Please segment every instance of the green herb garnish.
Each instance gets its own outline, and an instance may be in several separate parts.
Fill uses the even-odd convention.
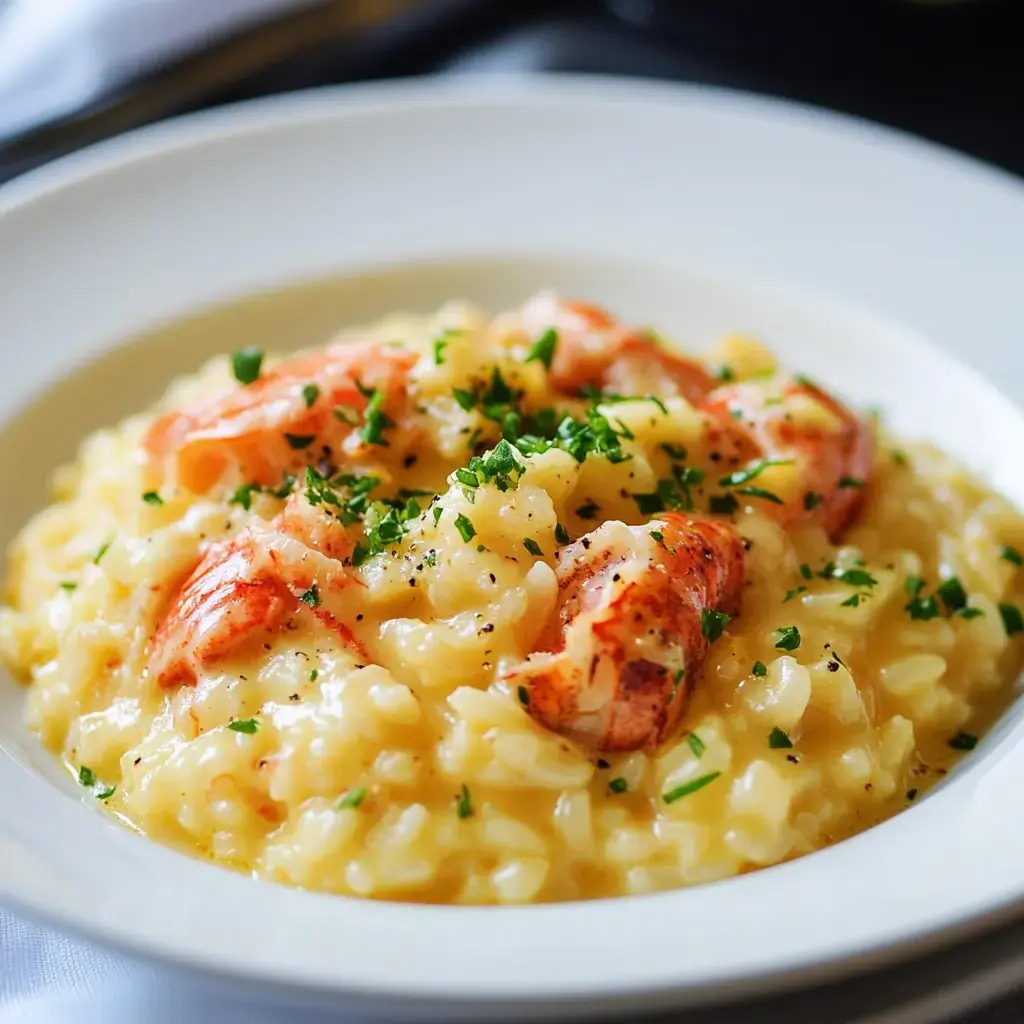
[[[311,443],[315,440],[316,434],[306,435],[301,435],[285,432],[284,436],[290,448],[294,450],[302,450],[308,448]]]
[[[253,384],[259,377],[264,354],[262,350],[252,347],[248,347],[234,352],[231,357],[232,373],[236,380],[243,385]]]
[[[556,524],[554,533],[556,541],[560,544],[564,545],[570,543],[570,536],[564,526],[560,523]]]
[[[663,794],[663,801],[667,804],[673,803],[705,787],[721,776],[720,770],[699,777],[668,792]]]
[[[467,543],[476,535],[476,531],[471,521],[464,514],[460,513],[455,518],[455,526],[462,537],[463,541]]]
[[[687,743],[692,752],[697,759],[701,758],[706,749],[706,745],[696,733],[691,732],[687,737]]]
[[[1018,567],[1024,565],[1024,555],[1012,546],[1003,546],[1001,549],[1001,558]]]
[[[741,470],[736,471],[720,479],[719,484],[725,487],[735,487],[748,482],[756,477],[769,468],[776,466],[789,465],[793,464],[793,460],[789,459],[776,460],[766,459],[758,462]]]
[[[789,651],[793,651],[799,648],[801,644],[801,636],[797,626],[780,627],[777,632],[779,638],[775,644],[775,648]]]
[[[159,507],[164,505],[164,501],[157,491],[147,491],[141,495],[143,501],[148,504]]]
[[[312,407],[319,396],[320,392],[320,387],[315,383],[311,382],[302,387],[302,397],[307,408]]]
[[[315,583],[306,591],[300,595],[299,600],[310,607],[315,608],[319,607],[320,603],[320,595],[316,584]]]
[[[460,819],[466,819],[473,814],[470,792],[467,786],[464,783],[461,788],[461,794],[457,801],[457,814]]]
[[[619,794],[627,792],[628,788],[628,784],[625,778],[617,777],[609,781],[608,786],[612,793]]]
[[[766,676],[767,669],[764,663],[759,660],[753,664],[752,673],[755,677],[762,677]]]
[[[553,328],[548,328],[531,347],[524,362],[539,360],[544,364],[545,368],[550,370],[556,345],[558,340],[558,332]]]
[[[357,809],[363,802],[367,794],[366,787],[356,787],[346,792],[337,805],[337,809]]]
[[[1000,603],[999,609],[1007,636],[1011,637],[1019,633],[1024,632],[1024,618],[1019,607],[1015,604],[1009,603]]]
[[[248,718],[250,719],[234,720],[230,722],[228,728],[233,731],[240,733],[249,735],[254,734],[258,731],[260,724],[256,718]]]
[[[532,539],[528,538],[523,541],[524,547],[533,555],[537,557],[543,557],[543,552],[538,543]]]
[[[794,745],[786,733],[778,727],[774,727],[769,734],[769,747],[773,749],[791,749]]]
[[[731,620],[731,615],[711,609],[704,609],[701,614],[701,628],[703,636],[711,643],[719,639],[723,631]]]
[[[964,751],[969,751],[974,749],[977,745],[978,739],[975,735],[961,731],[952,737],[949,741],[949,746],[954,749]]]

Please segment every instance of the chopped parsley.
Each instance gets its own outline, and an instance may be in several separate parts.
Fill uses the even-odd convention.
[[[965,607],[967,602],[967,595],[961,583],[957,577],[952,577],[942,582],[936,589],[936,593],[948,611],[956,611]]]
[[[146,503],[158,507],[164,505],[164,501],[157,491],[148,491],[142,494],[142,500]]]
[[[692,752],[697,759],[701,758],[706,749],[706,745],[696,733],[691,732],[687,737],[687,743]]]
[[[316,437],[316,434],[302,435],[285,432],[284,436],[290,448],[294,450],[303,450],[309,447]]]
[[[514,397],[514,392],[504,379],[498,367],[496,365],[492,367],[491,381],[481,396],[481,402],[486,406],[510,403]]]
[[[432,514],[433,520],[435,525],[437,525],[444,511],[440,505],[435,505],[432,510]]]
[[[311,682],[315,682],[319,674],[319,670],[315,668],[310,671],[309,680]]]
[[[442,337],[433,341],[433,356],[435,365],[442,365],[445,361],[443,353],[449,342],[447,339]]]
[[[811,580],[813,575],[810,566],[806,563],[801,563],[799,570],[803,579],[807,580]]]
[[[918,788],[911,788],[906,791],[906,798],[908,802],[913,802],[916,798],[918,794]]]
[[[968,620],[985,615],[982,609],[974,607],[964,607],[956,613],[959,617]]]
[[[999,609],[1007,636],[1011,637],[1019,633],[1024,632],[1024,618],[1019,607],[1015,604],[1009,603],[1000,603]]]
[[[570,536],[564,526],[560,523],[558,523],[555,528],[554,535],[557,542],[563,545],[570,543]]]
[[[467,786],[464,783],[461,788],[461,793],[457,800],[456,810],[459,818],[464,820],[473,815],[470,792]]]
[[[789,651],[793,651],[799,648],[801,644],[801,636],[797,626],[788,626],[777,629],[778,639],[775,644],[775,648]]]
[[[711,609],[704,609],[701,614],[701,628],[703,636],[711,643],[715,642],[721,636],[723,631],[731,620],[730,615]]]
[[[374,390],[370,396],[364,414],[364,426],[357,431],[358,435],[365,443],[385,447],[389,446],[389,442],[383,439],[383,430],[395,426],[395,422],[382,410],[386,398],[384,391]]]
[[[315,383],[311,382],[302,387],[302,397],[307,408],[312,407],[319,396],[320,392],[320,387]]]
[[[261,492],[262,488],[258,483],[242,483],[229,500],[229,503],[241,505],[245,511],[251,510],[252,496]]]
[[[337,809],[357,809],[363,802],[367,795],[367,791],[365,787],[357,787],[347,791],[337,804]]]
[[[656,542],[660,543],[664,543],[664,536],[662,532],[653,530],[650,531],[650,535]]]
[[[782,603],[786,603],[799,594],[807,590],[806,586],[802,585],[797,586],[797,587],[787,590]]]
[[[1019,550],[1011,546],[1003,546],[1001,549],[1001,558],[1018,567],[1024,566],[1024,557]]]
[[[78,584],[72,581],[66,581],[59,584],[62,589],[68,592],[72,592],[77,588]]]
[[[722,365],[719,370],[717,376],[720,381],[727,383],[735,381],[736,376],[732,368],[728,365]]]
[[[243,385],[253,384],[259,377],[264,354],[262,350],[252,347],[247,347],[234,352],[231,357],[232,373],[236,380]]]
[[[767,669],[764,663],[759,660],[753,664],[752,673],[755,677],[762,677],[766,676]]]
[[[840,603],[842,607],[858,607],[862,599],[868,598],[871,595],[859,593],[855,593]]]
[[[876,578],[865,570],[856,568],[846,569],[837,567],[830,561],[819,575],[824,579],[834,579],[852,586],[870,588],[876,586],[878,582]]]
[[[780,497],[760,487],[752,486],[737,489],[734,493],[742,495],[759,498],[777,504],[782,505],[783,501]]]
[[[971,751],[976,747],[978,740],[977,736],[966,732],[960,731],[949,740],[949,746],[954,749],[964,751]]]
[[[523,684],[517,687],[517,695],[520,702],[524,707],[528,708],[530,702],[528,690]]]
[[[472,391],[460,388],[453,388],[452,393],[456,401],[463,410],[468,412],[472,409],[475,403],[475,397]]]
[[[99,564],[99,563],[110,547],[113,542],[113,538],[100,546],[97,551],[92,560],[94,564]]]
[[[575,510],[575,515],[579,518],[585,520],[589,520],[593,519],[599,510],[599,506],[591,500],[586,503]]]
[[[543,557],[543,552],[538,543],[532,539],[528,538],[523,541],[524,547],[533,555],[539,557]]]
[[[300,595],[299,600],[310,607],[315,608],[319,607],[321,602],[317,585],[315,583],[306,591]]]
[[[860,488],[864,486],[864,481],[850,476],[842,476],[838,482],[839,489],[856,488]]]
[[[779,460],[766,459],[760,461],[741,470],[736,471],[720,479],[719,484],[725,487],[736,487],[746,483],[753,479],[769,468],[776,466],[791,465],[794,461],[789,459]]]
[[[611,792],[617,794],[628,792],[628,784],[626,778],[618,777],[609,781],[608,786]]]
[[[467,543],[476,535],[476,531],[472,522],[464,514],[460,513],[455,517],[455,526],[462,537],[463,541]]]
[[[772,749],[791,749],[793,744],[786,732],[778,727],[774,727],[769,734],[769,747]]]
[[[97,780],[94,772],[89,768],[85,766],[80,766],[78,773],[78,781],[82,786],[91,791],[92,795],[98,799],[104,801],[110,798],[116,790],[116,786],[107,785]]]
[[[823,499],[821,495],[813,491],[809,491],[805,493],[803,501],[803,506],[806,511],[811,511],[822,503]]]
[[[905,581],[905,590],[911,599],[905,607],[913,620],[929,620],[938,616],[940,612],[938,603],[934,595],[920,596],[925,584],[924,579],[919,576],[909,576]]]
[[[681,445],[666,443],[661,443],[660,448],[673,459],[682,462],[687,458],[688,453],[686,448]]]
[[[236,732],[249,735],[254,734],[258,731],[260,724],[256,718],[249,718],[251,719],[234,720],[230,722],[228,728]]]
[[[730,515],[739,509],[739,504],[736,499],[732,494],[724,494],[722,495],[712,495],[709,504],[709,509],[712,514]]]
[[[557,331],[553,328],[548,328],[531,347],[526,357],[525,362],[538,360],[544,364],[545,368],[550,370],[558,337]]]
[[[715,771],[692,780],[663,794],[663,801],[667,804],[673,803],[704,788],[721,776],[721,771]]]

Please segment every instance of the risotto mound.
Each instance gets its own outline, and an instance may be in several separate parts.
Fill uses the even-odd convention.
[[[351,895],[451,903],[516,903],[641,893],[719,879],[816,850],[893,814],[921,795],[1000,712],[1022,664],[1024,517],[930,446],[896,446],[872,417],[859,417],[823,388],[778,366],[770,352],[749,337],[724,337],[704,359],[689,358],[598,308],[543,294],[493,320],[455,303],[424,319],[396,317],[310,352],[277,359],[244,348],[171,387],[159,408],[86,439],[75,464],[55,474],[55,503],[34,517],[11,547],[0,621],[0,655],[28,685],[27,720],[98,804],[150,837],[268,880]]]

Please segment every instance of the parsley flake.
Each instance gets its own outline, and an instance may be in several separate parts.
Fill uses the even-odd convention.
[[[146,503],[158,507],[164,505],[164,501],[157,491],[148,491],[142,494],[142,500]]]
[[[299,600],[305,604],[312,608],[316,608],[320,606],[320,597],[317,585],[315,583],[306,591],[300,595]]]
[[[383,430],[395,426],[395,422],[382,410],[386,397],[384,391],[376,390],[371,394],[364,412],[364,426],[357,431],[358,435],[365,443],[385,447],[389,447],[389,442],[383,439]]]
[[[730,615],[711,609],[704,609],[701,614],[701,628],[703,636],[711,643],[719,639],[723,631],[731,620]]]
[[[712,514],[730,515],[739,509],[739,504],[732,494],[725,494],[723,495],[712,495],[709,504],[709,509]]]
[[[234,720],[230,722],[228,728],[233,731],[240,733],[249,735],[254,734],[258,731],[260,724],[256,718],[249,718],[251,719]]]
[[[806,511],[811,511],[822,503],[823,499],[821,495],[813,491],[809,491],[805,493],[803,501],[803,506]]]
[[[784,504],[783,500],[778,496],[760,487],[753,486],[736,489],[735,493],[746,496],[755,497],[780,505]]]
[[[801,636],[797,626],[788,626],[777,629],[778,639],[774,646],[778,649],[793,651],[799,648],[801,644]]]
[[[66,581],[59,584],[62,589],[68,592],[71,592],[77,589],[78,583],[71,581]]]
[[[454,525],[462,537],[463,541],[467,543],[476,535],[476,531],[472,522],[464,514],[460,513],[456,516]]]
[[[362,804],[366,797],[367,791],[365,787],[357,787],[347,791],[340,800],[337,806],[337,810],[348,809],[356,809]]]
[[[949,740],[949,746],[954,749],[964,751],[971,751],[976,747],[978,740],[977,736],[966,732],[960,731]]]
[[[546,369],[550,370],[558,337],[557,331],[553,328],[548,328],[531,347],[524,362],[539,361],[543,363]]]
[[[697,759],[701,758],[706,749],[706,745],[696,733],[691,732],[687,737],[687,743],[692,752]]]
[[[290,448],[294,450],[305,450],[315,440],[316,434],[304,435],[294,434],[285,432],[284,436]]]
[[[759,660],[753,664],[752,673],[755,677],[762,677],[766,676],[767,669],[764,663]]]
[[[245,511],[250,510],[252,502],[252,496],[259,493],[262,489],[258,483],[242,483],[229,500],[229,503],[241,505]]]
[[[461,788],[461,794],[457,800],[457,813],[459,818],[464,820],[470,817],[474,813],[472,808],[470,792],[467,786],[464,783]]]
[[[767,459],[760,461],[741,470],[736,471],[720,479],[719,484],[725,487],[735,487],[748,482],[756,477],[769,468],[776,466],[791,465],[795,461],[790,459],[776,460]]]
[[[721,771],[715,771],[692,780],[662,795],[663,801],[667,804],[673,803],[704,788],[721,776]]]
[[[961,583],[957,577],[952,577],[942,582],[936,589],[936,594],[949,611],[956,611],[965,607],[967,602],[967,595]]]
[[[517,695],[520,702],[525,708],[528,708],[530,702],[529,693],[525,685],[520,685],[517,689]]]
[[[1024,618],[1019,607],[1015,604],[1009,603],[1000,603],[999,609],[1007,636],[1011,637],[1019,633],[1024,632]]]
[[[554,534],[557,542],[563,545],[570,543],[570,536],[564,526],[560,523],[558,523],[555,528]]]
[[[628,791],[628,784],[626,778],[618,777],[609,781],[608,785],[611,792],[617,794],[621,794]]]
[[[97,551],[92,560],[94,564],[98,564],[109,549],[113,542],[113,538],[100,546]]]
[[[85,766],[80,766],[78,773],[78,781],[84,787],[90,790],[93,796],[102,801],[109,799],[116,790],[116,786],[107,785],[99,781],[92,770]]]
[[[312,407],[319,396],[320,392],[320,386],[311,381],[302,388],[302,397],[307,408]]]
[[[543,552],[538,543],[532,539],[528,538],[523,541],[524,547],[533,555],[537,557],[543,557]]]
[[[1001,549],[1001,558],[1018,567],[1024,566],[1024,555],[1012,546],[1003,546]]]
[[[850,476],[844,476],[840,478],[837,485],[840,489],[857,488],[862,488],[864,485],[864,481]]]
[[[247,347],[234,352],[231,357],[232,373],[236,380],[243,385],[249,385],[255,382],[259,377],[264,354],[262,350],[252,347]]]
[[[575,510],[575,515],[579,518],[585,520],[589,520],[593,519],[599,510],[599,506],[592,501],[589,501]]]
[[[769,747],[772,749],[791,749],[794,745],[785,731],[778,727],[774,727],[769,734]]]

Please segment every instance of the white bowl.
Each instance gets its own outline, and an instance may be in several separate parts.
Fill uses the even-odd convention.
[[[209,337],[192,352],[149,346],[112,350],[114,343],[168,318],[246,293],[330,273],[345,274],[331,316],[357,322],[399,307],[426,310],[455,295],[502,307],[545,285],[599,300],[629,318],[651,322],[700,348],[718,331],[741,328],[762,334],[787,359],[857,400],[886,407],[896,430],[936,440],[1024,507],[1024,422],[1015,407],[956,354],[1019,400],[1024,396],[1020,286],[1024,263],[1024,190],[1011,178],[893,133],[779,104],[712,91],[583,80],[539,81],[528,86],[497,82],[452,88],[422,81],[300,95],[194,117],[142,132],[52,166],[0,191],[0,507],[0,541],[6,543],[44,496],[45,477],[87,431],[150,403],[172,372],[188,370],[213,347],[234,348],[240,338]],[[97,814],[20,724],[21,692],[0,678],[0,900],[15,909],[135,953],[242,983],[250,995],[423,1016],[608,1011],[722,999],[876,964],[951,938],[1013,909],[1024,896],[1023,719],[1016,705],[948,783],[892,821],[819,854],[727,882],[648,897],[508,909],[411,906],[352,900],[260,884],[146,842]],[[281,347],[314,341],[329,326],[313,317],[293,331],[270,319],[260,328]],[[71,381],[43,390],[92,359]]]

